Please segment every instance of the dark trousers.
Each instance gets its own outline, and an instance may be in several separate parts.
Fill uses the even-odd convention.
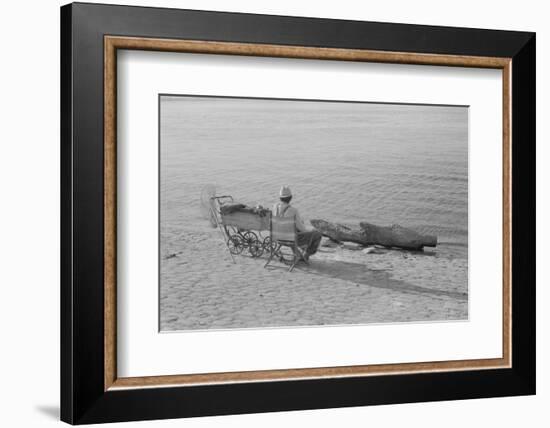
[[[313,230],[315,231],[299,232],[297,238],[299,247],[307,247],[305,252],[309,255],[312,255],[316,253],[319,247],[321,241],[322,235],[319,231]]]

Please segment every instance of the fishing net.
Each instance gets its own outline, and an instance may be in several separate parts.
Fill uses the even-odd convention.
[[[200,200],[200,212],[202,217],[210,222],[213,227],[216,227],[215,211],[214,209],[215,207],[214,202],[211,198],[216,197],[216,187],[212,184],[208,184],[203,187],[201,191]]]

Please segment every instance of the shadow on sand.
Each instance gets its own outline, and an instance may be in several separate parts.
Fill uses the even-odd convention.
[[[390,272],[383,270],[377,270],[369,269],[365,264],[354,263],[342,261],[318,260],[310,260],[310,265],[305,265],[301,262],[296,268],[309,273],[331,278],[340,279],[379,288],[387,289],[404,293],[423,294],[427,295],[447,297],[459,300],[467,300],[467,293],[432,289],[408,283],[405,281],[391,278]]]

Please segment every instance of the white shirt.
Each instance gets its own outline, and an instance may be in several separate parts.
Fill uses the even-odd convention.
[[[294,217],[295,219],[296,229],[300,232],[305,232],[309,229],[305,225],[297,209],[293,207],[289,204],[281,201],[275,204],[273,208],[273,215],[280,217],[280,216],[285,217]]]

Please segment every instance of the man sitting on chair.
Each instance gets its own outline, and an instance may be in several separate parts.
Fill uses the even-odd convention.
[[[280,217],[294,217],[297,232],[298,246],[307,248],[304,256],[307,262],[310,256],[316,253],[321,242],[322,234],[316,230],[309,230],[304,224],[299,214],[298,210],[290,205],[292,194],[290,188],[287,186],[282,186],[279,193],[280,201],[273,206],[273,215]]]

